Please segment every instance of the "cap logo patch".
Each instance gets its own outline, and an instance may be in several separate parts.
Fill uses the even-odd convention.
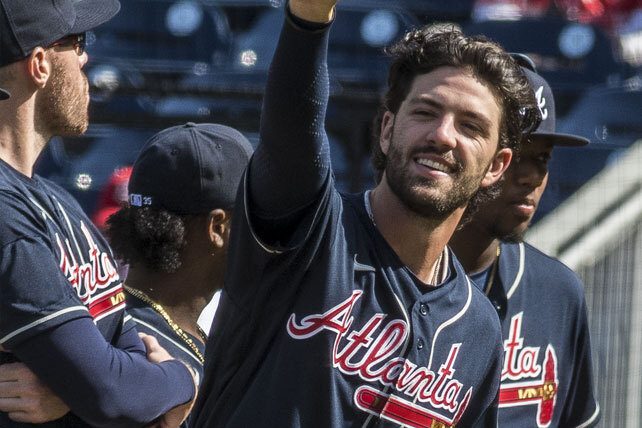
[[[131,194],[129,200],[130,198],[130,205],[139,207],[146,206],[151,206],[152,204],[152,197],[140,195],[141,194]]]
[[[546,120],[548,116],[548,112],[546,108],[545,109],[546,104],[546,100],[543,95],[543,91],[544,87],[542,86],[541,85],[535,93],[537,100],[538,107],[540,111],[542,118],[542,120]]]

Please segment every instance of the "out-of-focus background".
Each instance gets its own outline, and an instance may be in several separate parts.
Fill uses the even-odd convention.
[[[454,23],[470,34],[483,34],[503,45],[508,51],[528,54],[552,87],[557,101],[558,130],[589,137],[591,145],[580,149],[555,148],[551,162],[549,184],[528,239],[576,270],[585,282],[598,394],[603,413],[601,427],[641,427],[642,419],[642,0],[342,0],[330,38],[329,62],[331,98],[327,118],[334,172],[341,191],[360,191],[374,183],[369,161],[371,125],[385,82],[388,62],[382,50],[410,28],[437,21]],[[237,127],[256,144],[264,82],[282,23],[284,0],[121,0],[122,10],[114,20],[87,34],[90,61],[85,68],[92,90],[91,125],[85,137],[52,140],[40,159],[36,171],[68,189],[100,226],[107,214],[126,199],[126,173],[146,139],[160,129],[185,122],[218,122]]]

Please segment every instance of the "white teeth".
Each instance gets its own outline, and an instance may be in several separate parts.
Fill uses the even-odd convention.
[[[428,159],[420,158],[416,161],[420,164],[439,171],[447,173],[449,172],[449,170],[446,166],[442,164]]]

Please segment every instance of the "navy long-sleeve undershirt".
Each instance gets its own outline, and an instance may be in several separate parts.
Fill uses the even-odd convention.
[[[274,220],[281,220],[288,223],[315,200],[331,169],[328,139],[324,128],[325,114],[328,100],[329,84],[326,58],[330,25],[319,25],[303,21],[288,13],[280,41],[270,68],[261,118],[261,141],[253,157],[249,171],[249,190],[252,203],[252,213],[260,219],[271,220],[270,229],[275,230]]]
[[[114,347],[110,345],[95,327],[91,318],[83,317],[66,322],[45,333],[37,335],[11,350],[23,362],[66,403],[75,414],[92,426],[128,428],[141,427],[174,407],[190,400],[195,393],[191,376],[187,368],[178,359],[156,364],[148,363],[143,345],[134,328],[122,333]]]

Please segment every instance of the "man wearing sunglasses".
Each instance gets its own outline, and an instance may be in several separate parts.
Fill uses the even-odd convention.
[[[196,393],[196,374],[182,362],[173,359],[151,337],[139,338],[130,317],[125,314],[125,295],[109,246],[69,194],[50,182],[33,174],[34,162],[51,137],[83,134],[88,125],[88,82],[82,70],[88,59],[84,50],[85,32],[112,18],[120,8],[118,0],[50,0],[46,1],[0,0],[0,98],[5,98],[0,107],[0,365],[0,427],[25,427],[27,422],[41,422],[53,419],[45,427],[67,427],[102,426],[137,427],[141,426],[176,427],[186,417]],[[62,402],[52,395],[49,415],[29,414],[30,390],[5,392],[26,371],[25,364]]]

